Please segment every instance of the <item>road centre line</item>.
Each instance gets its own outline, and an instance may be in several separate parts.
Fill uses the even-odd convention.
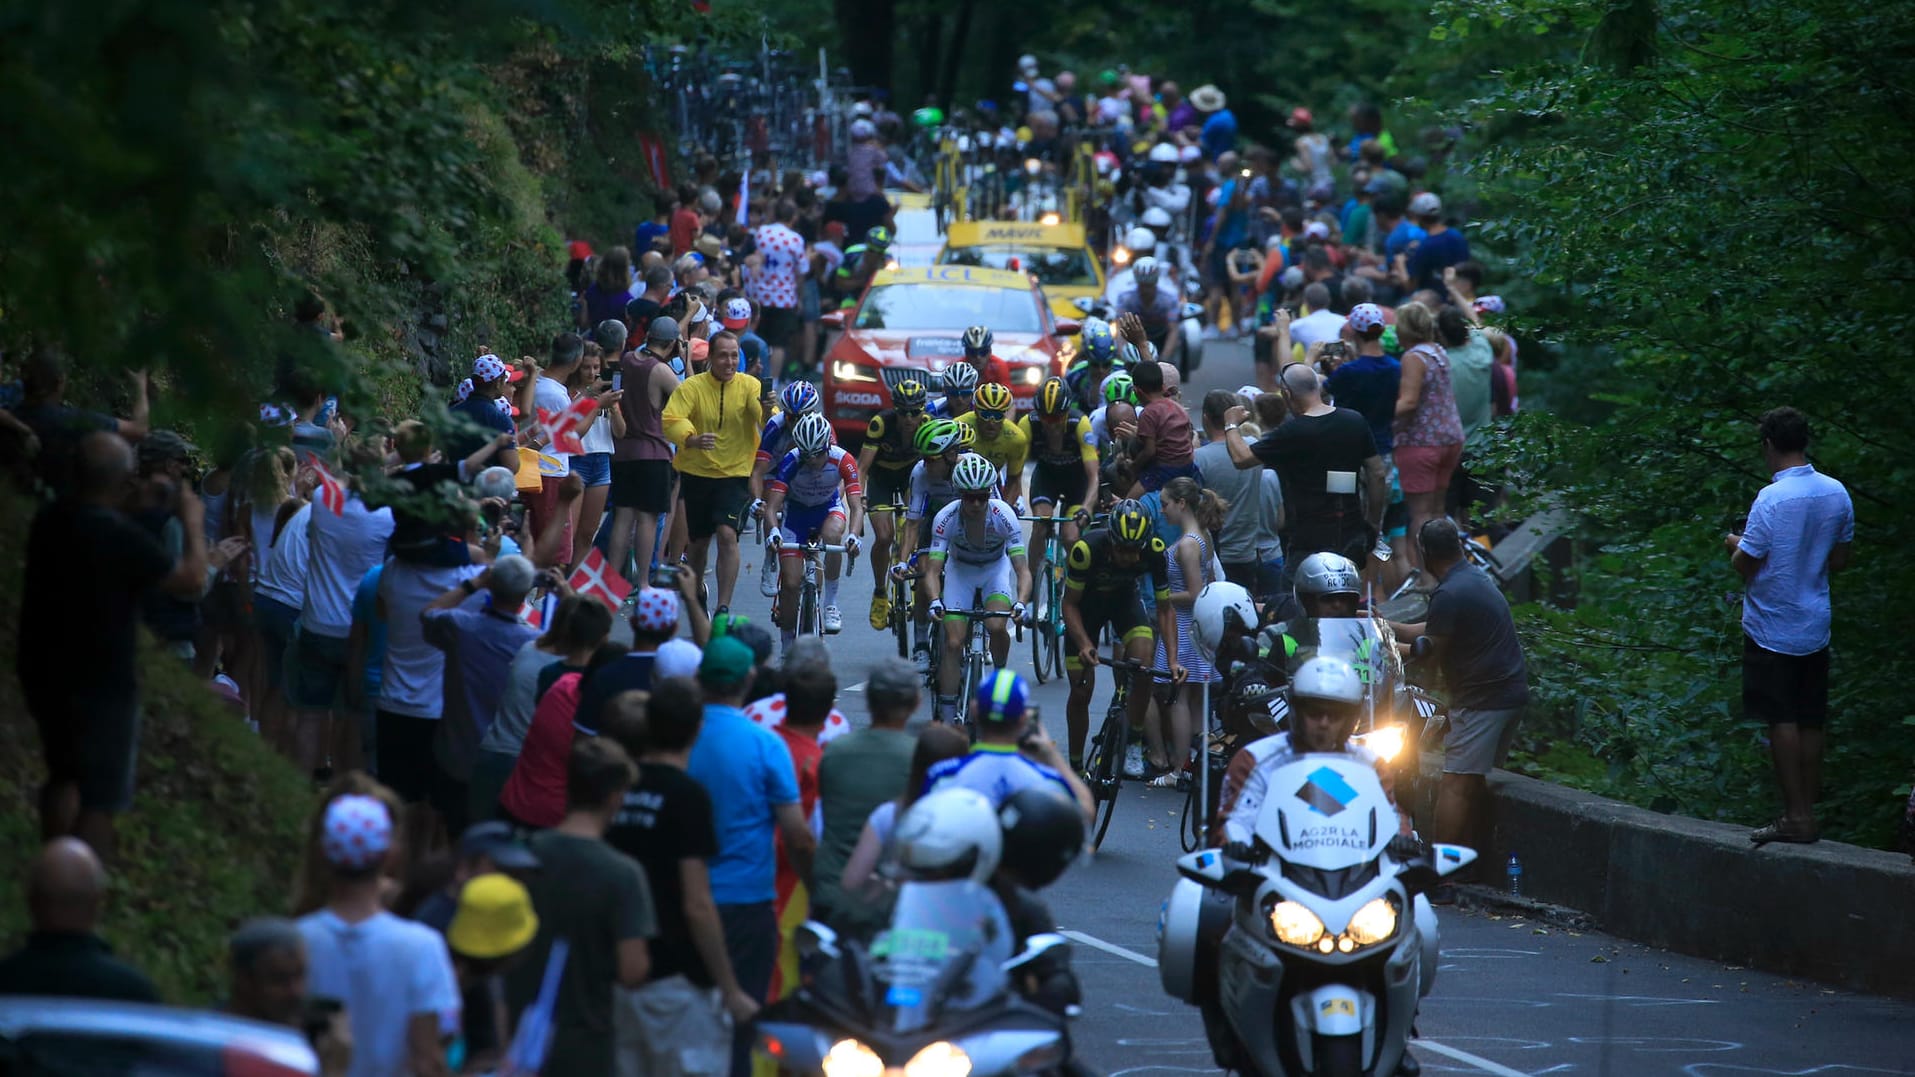
[[[1078,931],[1060,929],[1058,933],[1072,940],[1102,951],[1131,961],[1150,968],[1156,968],[1158,963],[1154,958]]]

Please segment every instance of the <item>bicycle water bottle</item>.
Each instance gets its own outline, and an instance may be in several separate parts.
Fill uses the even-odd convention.
[[[1516,854],[1512,853],[1509,858],[1506,871],[1510,896],[1521,896],[1522,888],[1523,865]]]

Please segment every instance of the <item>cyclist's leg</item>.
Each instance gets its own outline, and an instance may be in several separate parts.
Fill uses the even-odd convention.
[[[940,628],[942,657],[938,671],[938,695],[937,717],[941,720],[949,720],[959,713],[957,696],[962,678],[963,651],[969,635],[969,620],[964,616],[947,613]],[[941,567],[941,598],[947,606],[966,607],[975,588],[962,564],[947,559]]]
[[[872,539],[868,553],[873,579],[881,592],[892,557],[892,550],[896,534],[897,515],[894,511],[869,511],[867,517],[870,523]],[[871,503],[874,508],[889,504],[890,490],[884,488],[885,500],[881,503],[876,496],[880,488],[874,487]]]
[[[1096,682],[1095,667],[1086,667],[1078,656],[1082,641],[1067,634],[1065,641],[1066,655],[1064,664],[1070,687],[1066,708],[1068,756],[1073,769],[1080,769],[1089,727],[1089,713]],[[1105,619],[1104,614],[1087,601],[1081,609],[1084,628],[1094,645]]]
[[[842,506],[833,508],[826,516],[819,529],[820,542],[835,545],[842,544],[847,526],[847,519]],[[841,555],[831,554],[826,557],[824,591],[824,604],[835,606],[841,569]]]
[[[1004,557],[996,565],[986,570],[990,573],[989,582],[983,585],[984,607],[993,611],[1010,611],[1016,578],[1009,557]],[[1008,668],[1012,636],[1009,618],[991,618],[986,621],[992,661],[996,669]]]
[[[783,545],[779,555],[780,579],[777,620],[783,641],[788,645],[795,635],[804,564],[802,555],[798,547],[814,535],[824,511],[787,504],[784,508],[779,531]]]
[[[928,650],[931,645],[927,595],[923,587],[914,585],[911,589],[913,601],[912,617],[914,649]],[[916,566],[919,574],[935,570],[928,556],[930,527],[928,522],[921,521],[919,525],[916,554],[917,558]]]
[[[1143,729],[1152,701],[1148,669],[1155,652],[1155,633],[1140,596],[1134,595],[1130,598],[1129,609],[1121,622],[1122,634],[1113,646],[1125,657],[1143,664],[1146,668],[1133,677],[1128,704],[1129,723],[1133,731]]]

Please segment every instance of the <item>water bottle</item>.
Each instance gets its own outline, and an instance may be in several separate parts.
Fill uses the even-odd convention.
[[[1520,897],[1523,871],[1523,865],[1516,854],[1512,853],[1509,858],[1506,869],[1509,895]]]

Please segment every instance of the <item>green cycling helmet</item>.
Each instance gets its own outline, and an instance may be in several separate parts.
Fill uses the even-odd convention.
[[[930,457],[939,456],[962,443],[962,424],[950,419],[934,418],[925,422],[916,433],[914,440],[915,449],[921,456]]]
[[[1135,405],[1137,401],[1133,377],[1126,371],[1119,370],[1106,377],[1102,384],[1102,391],[1106,404],[1123,402]]]
[[[942,125],[944,121],[944,115],[939,108],[926,106],[917,110],[913,113],[913,121],[919,128],[932,128]]]

